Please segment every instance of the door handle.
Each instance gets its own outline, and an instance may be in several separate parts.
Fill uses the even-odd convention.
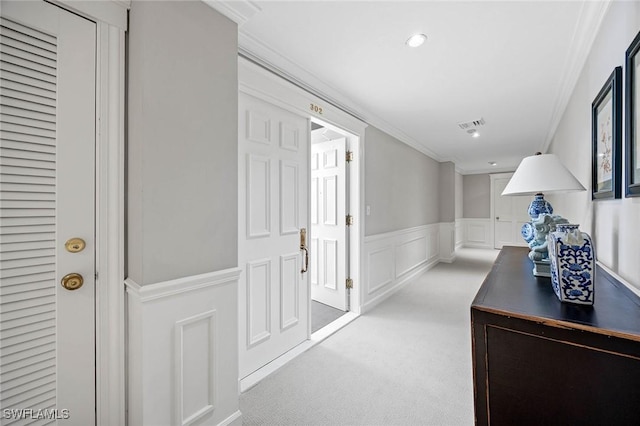
[[[83,278],[81,274],[75,273],[71,273],[64,276],[61,281],[61,285],[66,289],[71,291],[79,289],[83,284]]]
[[[309,259],[309,254],[308,250],[306,246],[306,230],[305,228],[301,228],[300,233],[300,250],[304,250],[305,254],[304,259],[304,264],[301,270],[301,273],[306,273],[308,269]]]

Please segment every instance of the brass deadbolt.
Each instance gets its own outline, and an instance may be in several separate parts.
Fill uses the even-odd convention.
[[[81,252],[86,246],[86,244],[84,240],[80,238],[71,238],[73,239],[69,239],[65,244],[65,247],[68,252],[75,253]]]
[[[68,290],[74,290],[78,289],[82,286],[84,281],[82,275],[75,273],[71,273],[66,275],[62,278],[61,283],[64,288]]]

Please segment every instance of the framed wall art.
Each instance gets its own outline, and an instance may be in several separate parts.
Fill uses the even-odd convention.
[[[640,150],[637,126],[640,121],[640,105],[638,105],[638,98],[637,93],[640,76],[640,55],[637,54],[640,50],[640,33],[638,33],[626,52],[625,68],[626,72],[625,88],[626,96],[626,130],[625,155],[626,159],[625,190],[626,197],[640,196]]]
[[[621,198],[622,115],[622,90],[621,86],[622,74],[622,67],[616,67],[592,103],[592,199],[600,199]]]

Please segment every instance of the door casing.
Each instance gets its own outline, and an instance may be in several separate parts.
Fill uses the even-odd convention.
[[[351,264],[349,274],[354,282],[350,298],[350,312],[356,315],[361,313],[362,298],[360,281],[362,266],[360,254],[364,241],[364,200],[361,196],[364,192],[364,139],[366,124],[333,105],[298,87],[286,80],[275,72],[239,56],[238,70],[239,90],[245,93],[313,121],[347,135],[354,158],[350,165],[349,198],[350,213],[354,218],[354,223],[350,228],[351,242],[349,246],[349,256]],[[311,333],[311,322],[309,318],[309,336]],[[310,179],[308,179],[309,185],[307,189],[310,193]],[[246,303],[240,299],[238,303]],[[308,210],[310,215],[310,204]]]
[[[501,179],[509,179],[514,173],[497,173],[490,175],[490,197],[491,237],[491,246],[495,248],[497,243],[496,238],[496,224],[497,226],[495,199],[497,189],[496,180]],[[527,209],[525,204],[529,202],[523,197],[520,196],[515,198],[511,196],[512,212],[512,216],[515,216],[517,221],[524,223],[524,220],[527,215]],[[512,237],[513,239],[512,245],[525,246],[527,245],[520,236],[520,228],[514,229]]]
[[[96,266],[97,273],[96,288],[96,418],[97,425],[125,424],[125,355],[124,246],[124,197],[125,191],[124,178],[125,92],[125,33],[127,29],[127,11],[131,5],[129,1],[108,0],[99,2],[79,2],[71,0],[56,0],[49,2],[95,22],[97,27],[96,82]]]

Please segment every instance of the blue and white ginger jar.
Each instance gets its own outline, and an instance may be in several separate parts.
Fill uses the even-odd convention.
[[[559,301],[587,305],[594,305],[595,259],[595,253],[591,237],[578,229],[579,225],[573,224],[558,224],[555,232],[548,233],[548,248],[551,265],[551,280],[554,291]]]

